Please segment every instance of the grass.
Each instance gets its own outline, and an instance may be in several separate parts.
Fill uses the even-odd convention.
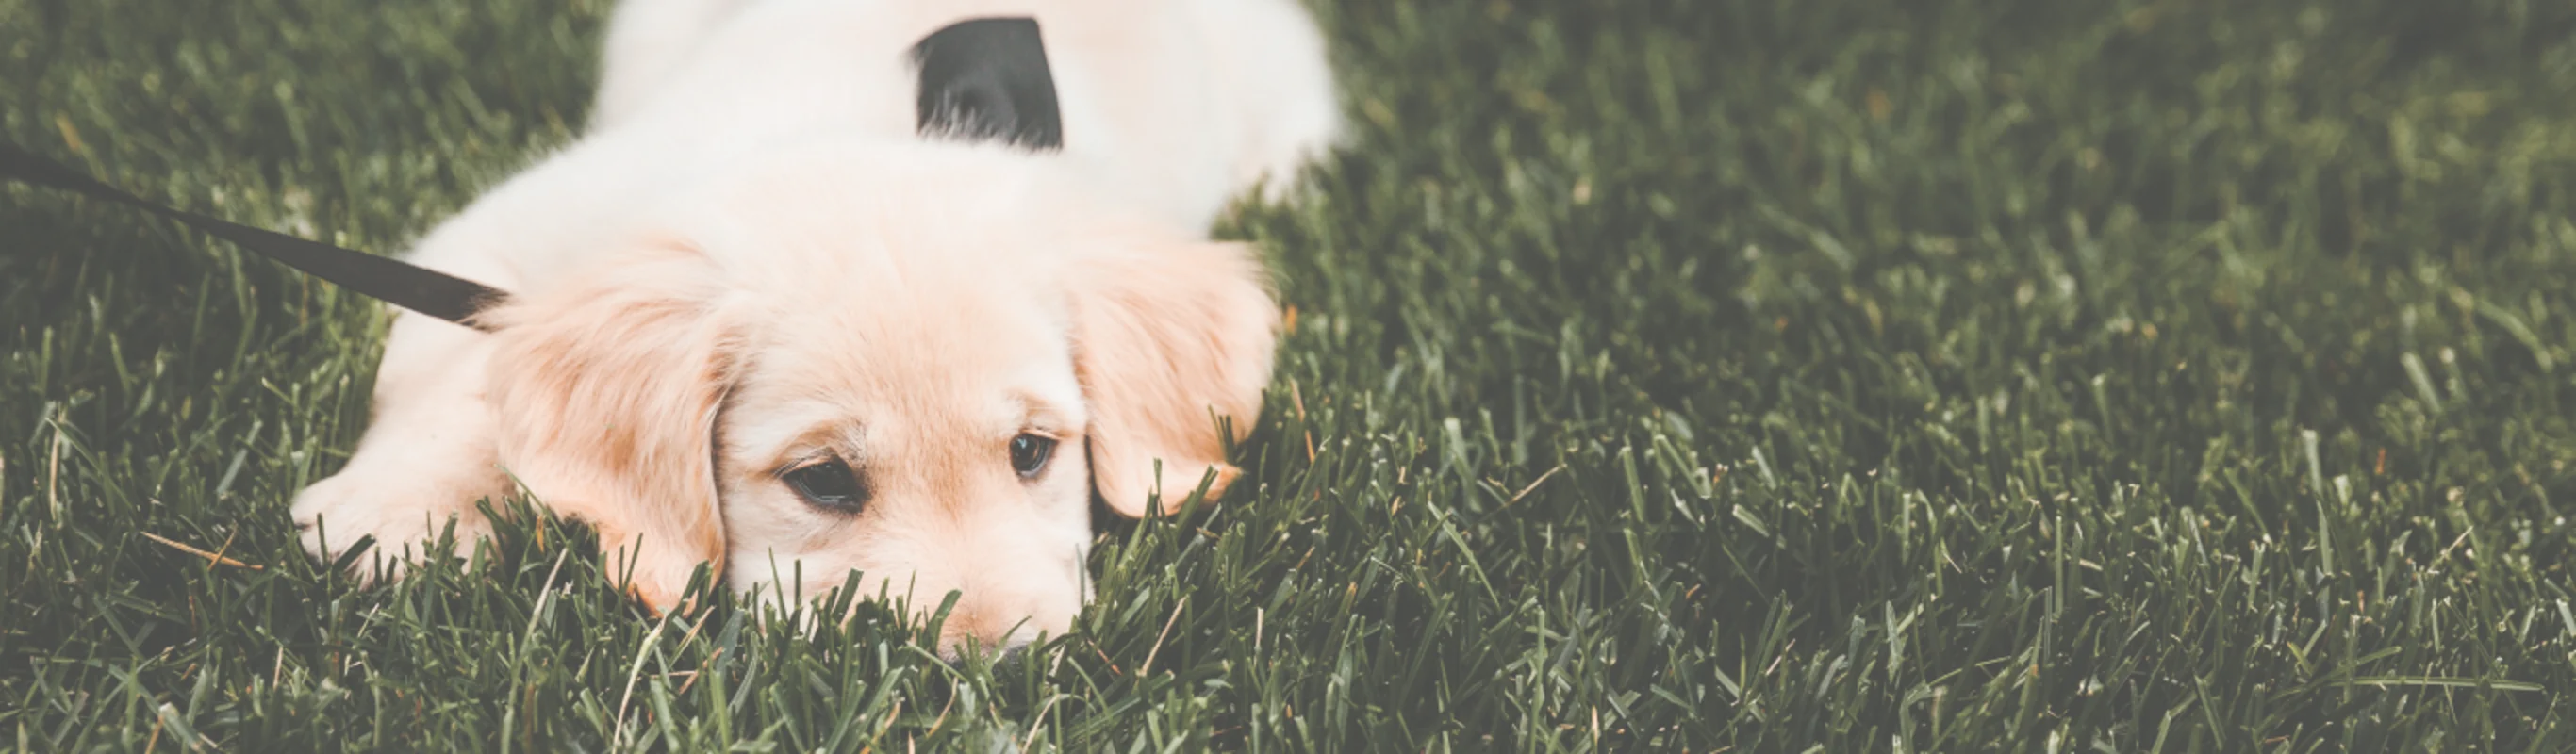
[[[1324,9],[1358,139],[1299,208],[1245,208],[1222,231],[1263,243],[1296,315],[1236,493],[1173,519],[1106,528],[1093,560],[1101,595],[1069,638],[1005,661],[942,662],[882,610],[810,635],[733,602],[659,621],[617,597],[579,530],[529,515],[481,562],[366,591],[300,555],[284,505],[294,489],[336,468],[361,428],[382,319],[363,301],[154,220],[49,193],[0,189],[0,747],[30,750],[569,749],[915,750],[2560,751],[2575,749],[2576,623],[2566,508],[2576,490],[2576,9],[2522,0],[2201,2],[1818,0],[1534,0],[1425,4],[1348,0]],[[167,202],[358,247],[390,251],[576,131],[606,3],[0,0],[0,134]]]

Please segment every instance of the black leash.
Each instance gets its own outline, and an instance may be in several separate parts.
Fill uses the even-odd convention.
[[[0,178],[64,190],[140,209],[178,222],[346,288],[422,314],[487,331],[491,328],[474,320],[475,315],[508,299],[505,291],[392,259],[167,207],[143,199],[5,141],[0,141]]]

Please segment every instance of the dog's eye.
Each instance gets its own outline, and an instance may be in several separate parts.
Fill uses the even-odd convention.
[[[838,458],[832,458],[825,461],[810,464],[785,472],[782,477],[807,502],[818,507],[847,512],[857,512],[866,501],[869,492],[851,468]]]
[[[1033,478],[1046,466],[1057,443],[1055,439],[1033,434],[1022,433],[1013,439],[1009,447],[1010,459],[1015,470],[1022,478]]]

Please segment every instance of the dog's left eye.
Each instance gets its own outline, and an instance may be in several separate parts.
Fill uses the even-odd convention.
[[[783,479],[811,505],[843,512],[856,512],[864,505],[868,496],[867,490],[850,467],[837,457],[825,461],[811,464],[791,470],[783,474]]]
[[[1023,478],[1033,478],[1046,466],[1057,443],[1055,439],[1033,434],[1024,433],[1015,437],[1010,444],[1009,451],[1012,464],[1016,472]]]

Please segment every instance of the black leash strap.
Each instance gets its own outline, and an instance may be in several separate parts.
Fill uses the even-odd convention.
[[[913,52],[920,76],[917,98],[917,129],[924,136],[974,142],[994,140],[1037,151],[1050,151],[1062,148],[1062,127],[1056,92],[1038,23],[1029,17],[974,18],[942,28],[917,43]]]
[[[505,291],[392,259],[158,205],[4,141],[0,141],[0,179],[11,179],[35,185],[66,190],[140,209],[178,222],[346,288],[422,314],[487,331],[491,328],[475,321],[473,316],[507,299]]]

